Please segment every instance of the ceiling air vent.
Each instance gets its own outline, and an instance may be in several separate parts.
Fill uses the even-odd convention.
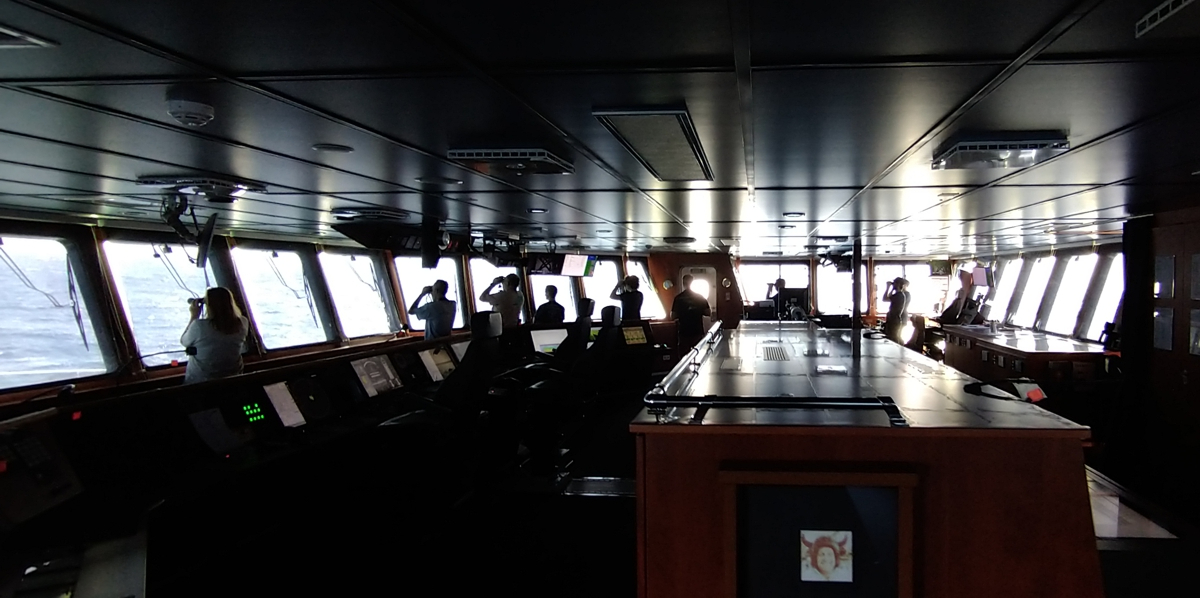
[[[331,209],[331,213],[337,220],[355,220],[360,219],[404,221],[409,220],[409,213],[405,211],[387,208],[371,207],[343,207]]]
[[[493,174],[553,174],[564,175],[574,173],[574,168],[570,162],[545,149],[526,148],[522,149],[461,149],[448,151],[448,158],[464,163],[477,170],[489,172]]]
[[[689,114],[685,108],[635,108],[631,109],[597,109],[592,113],[644,167],[660,181],[678,181],[713,180],[713,174]]]
[[[199,196],[209,201],[221,203],[231,203],[248,192],[264,193],[268,190],[264,185],[257,183],[221,179],[209,177],[191,176],[161,175],[163,176],[140,176],[137,181],[138,185],[169,188],[178,193],[189,195]]]
[[[931,166],[933,170],[1003,168],[1023,168],[1028,167],[1068,151],[1071,147],[1065,134],[1058,131],[1034,131],[1028,132],[985,133],[971,134],[955,138],[935,151]]]
[[[57,46],[58,43],[30,34],[0,23],[0,49],[46,48]]]

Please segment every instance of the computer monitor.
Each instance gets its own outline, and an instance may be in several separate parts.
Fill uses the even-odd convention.
[[[334,410],[329,396],[321,382],[320,378],[316,373],[287,380],[286,384],[289,391],[306,420],[311,423],[321,420],[332,415]]]
[[[458,362],[462,361],[471,342],[472,341],[468,340],[451,345],[451,348]]]
[[[597,261],[597,257],[595,256],[569,254],[564,256],[563,268],[561,274],[564,276],[573,276],[578,277],[582,276],[589,277],[593,274]]]
[[[274,409],[284,426],[291,428],[300,427],[307,423],[285,381],[264,386],[264,390]]]
[[[537,351],[548,353],[553,353],[566,338],[568,334],[565,329],[550,329],[546,330],[531,330],[530,334],[533,344]]]
[[[785,315],[790,312],[790,306],[794,306],[799,307],[806,316],[811,311],[810,288],[784,288],[777,294],[777,299],[780,311]]]
[[[419,352],[421,360],[433,381],[439,381],[443,380],[451,374],[455,369],[455,365],[448,348],[444,347],[439,347]]]
[[[622,328],[626,345],[641,345],[648,344],[648,340],[646,336],[644,328],[640,326],[626,326]]]
[[[598,337],[600,332],[603,329],[600,327],[592,327],[589,332],[588,340],[585,347],[589,348],[593,345]]]
[[[977,286],[989,288],[995,286],[992,267],[976,266],[972,272],[973,284]]]
[[[351,365],[356,375],[368,397],[373,397],[402,387],[402,383],[386,354],[351,361]]]

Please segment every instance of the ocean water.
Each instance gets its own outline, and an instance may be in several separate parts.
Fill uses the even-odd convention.
[[[105,364],[86,305],[80,304],[85,333],[81,336],[69,296],[65,246],[53,240],[4,237],[0,267],[0,389],[95,375],[118,368],[120,364]],[[105,241],[104,249],[125,314],[133,330],[138,351],[147,367],[187,361],[179,339],[189,320],[187,299],[203,295],[208,286],[217,284],[210,270],[207,276],[191,262],[195,248],[173,245]],[[294,253],[239,249],[234,250],[234,260],[257,326],[268,349],[324,342],[328,334],[313,305],[300,258]],[[369,260],[336,256],[331,259],[322,258],[342,327],[350,337],[389,332],[390,324]],[[9,264],[10,260],[37,290],[28,287]]]

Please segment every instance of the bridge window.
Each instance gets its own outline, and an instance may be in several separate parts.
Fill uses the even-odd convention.
[[[834,265],[822,265],[817,270],[817,289],[818,297],[817,302],[819,311],[823,314],[851,314],[853,310],[852,272],[838,272]],[[862,284],[860,302],[862,313],[866,313],[867,297],[865,266],[860,266],[860,274]]]
[[[595,308],[593,319],[598,321],[604,307],[615,305],[620,308],[620,301],[611,299],[610,295],[620,280],[620,275],[617,262],[601,258],[597,263],[592,276],[581,278],[586,297],[595,300]]]
[[[203,297],[208,287],[215,284],[211,269],[206,271],[195,267],[194,249],[183,245],[142,242],[104,241],[103,248],[119,295],[132,329],[143,364],[149,367],[169,364],[173,360],[186,361],[187,357],[179,340],[188,322],[188,299]]]
[[[377,263],[374,256],[363,253],[333,253],[325,251],[319,254],[319,260],[328,285],[342,330],[346,337],[352,338],[378,334],[386,334],[398,330],[397,322],[390,316],[388,308],[389,280]]]
[[[1076,324],[1088,287],[1093,276],[1099,258],[1095,253],[1071,257],[1061,280],[1045,329],[1046,331],[1070,336],[1074,334]]]
[[[470,272],[473,288],[476,296],[474,298],[477,312],[494,310],[491,305],[478,299],[479,295],[485,291],[496,278],[519,273],[516,267],[498,267],[481,258],[471,258],[469,262]],[[521,321],[526,323],[525,309],[522,305]],[[518,289],[525,296],[528,292],[522,284]],[[495,293],[501,290],[501,286],[497,285],[491,292]]]
[[[461,298],[457,261],[450,257],[444,257],[439,260],[436,268],[430,269],[422,268],[420,257],[398,257],[394,259],[406,310],[420,294],[425,286],[431,286],[438,280],[444,280],[448,284],[447,299],[456,302],[457,306],[453,327],[458,330],[465,327],[463,316],[464,304]],[[409,325],[412,330],[422,331],[426,328],[423,320],[410,316]]]
[[[809,264],[785,263],[743,263],[738,266],[737,275],[744,302],[750,302],[766,300],[769,293],[774,291],[768,288],[768,283],[774,283],[778,278],[783,278],[789,288],[809,288]]]
[[[888,283],[901,276],[909,281],[908,291],[910,296],[907,311],[911,314],[937,314],[936,307],[943,301],[943,288],[940,277],[935,281],[931,275],[931,267],[927,264],[877,264],[875,271],[875,292],[877,311],[885,314],[890,306],[885,300]]]
[[[571,277],[555,275],[529,275],[531,287],[530,292],[535,309],[547,302],[545,293],[547,287],[552,285],[557,288],[556,302],[564,306],[566,322],[574,321],[576,317],[576,302],[574,286]]]
[[[1054,256],[1039,258],[1034,262],[1031,273],[1020,298],[1017,312],[1011,320],[1014,325],[1029,328],[1033,327],[1045,292],[1056,261]]]
[[[301,257],[297,252],[251,249],[235,247],[232,252],[234,263],[257,328],[266,348],[272,349],[324,342],[328,341]]]
[[[657,320],[666,319],[667,315],[657,292],[657,288],[650,276],[645,262],[641,260],[626,260],[626,270],[628,275],[638,276],[639,282],[639,289],[643,294],[643,304],[641,310],[641,317]]]
[[[991,307],[989,314],[989,319],[1003,322],[1009,305],[1013,296],[1024,263],[1022,258],[1007,260],[1000,274],[1000,278],[997,282],[996,294],[989,303]]]
[[[79,292],[73,269],[68,266],[68,250],[64,244],[56,240],[5,236],[0,241],[0,307],[0,388],[10,388],[101,374],[109,371],[98,343],[98,334],[92,325],[86,304]],[[178,330],[187,322],[184,314]]]
[[[1085,335],[1086,339],[1098,341],[1106,323],[1115,322],[1124,290],[1124,255],[1118,254],[1113,259],[1105,277],[1105,281],[1092,318]]]

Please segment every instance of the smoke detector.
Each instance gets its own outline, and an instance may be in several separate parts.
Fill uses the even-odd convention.
[[[178,122],[190,127],[201,127],[206,125],[215,118],[215,110],[203,94],[191,88],[182,86],[177,86],[169,88],[166,95],[167,113]]]

